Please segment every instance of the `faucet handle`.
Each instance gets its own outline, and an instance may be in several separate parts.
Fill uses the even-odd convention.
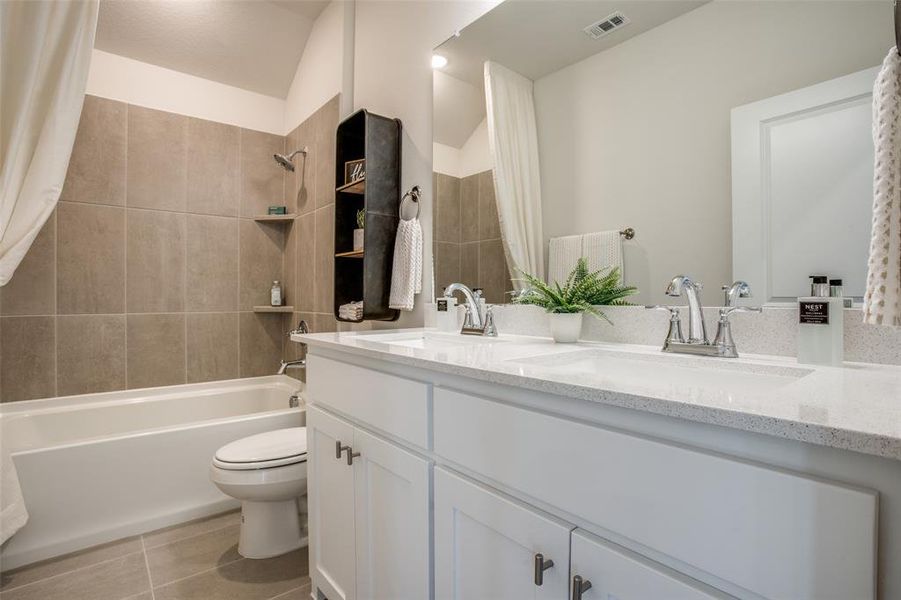
[[[681,327],[681,320],[680,307],[676,306],[658,305],[646,305],[644,309],[653,310],[668,310],[670,313],[670,319],[669,328],[664,345],[664,348],[675,342],[684,343],[684,338]]]
[[[734,313],[739,312],[745,312],[762,313],[763,311],[762,307],[728,306],[720,309],[720,321],[725,320]]]
[[[490,337],[497,337],[498,334],[496,326],[494,322],[494,318],[493,313],[494,305],[487,305],[486,309],[485,322],[485,326],[483,335]]]

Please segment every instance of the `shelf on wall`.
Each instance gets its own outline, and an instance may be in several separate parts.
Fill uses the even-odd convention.
[[[359,251],[354,251],[338,253],[335,254],[335,257],[354,258],[363,258],[364,254],[364,250],[357,250]]]
[[[260,222],[288,222],[292,221],[297,217],[297,213],[287,213],[289,214],[260,215],[254,216],[253,220]]]
[[[365,194],[366,180],[365,182],[365,177],[360,179],[346,184],[336,188],[336,192],[341,192],[355,194]]]
[[[294,307],[285,305],[286,306],[273,306],[262,305],[253,307],[253,312],[258,313],[290,313],[294,312]]]

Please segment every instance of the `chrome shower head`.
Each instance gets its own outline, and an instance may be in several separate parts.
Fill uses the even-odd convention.
[[[278,164],[288,171],[293,172],[295,169],[293,162],[294,157],[298,154],[307,155],[308,149],[306,146],[301,149],[299,149],[286,156],[281,154],[274,154],[273,157]]]

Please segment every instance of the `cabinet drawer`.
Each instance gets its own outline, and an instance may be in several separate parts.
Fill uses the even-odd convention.
[[[762,596],[772,598],[863,599],[875,596],[876,494],[738,460],[550,416],[445,389],[434,390],[434,445],[438,455],[672,558]]]
[[[591,587],[582,595],[582,600],[623,599],[710,600],[727,598],[728,596],[645,559],[629,551],[609,543],[589,533],[577,529],[572,533],[571,552],[571,576],[578,576],[591,583]]]
[[[308,358],[307,377],[307,386],[309,397],[313,403],[327,406],[364,424],[398,437],[423,448],[428,448],[429,384],[423,383],[310,354]]]
[[[309,397],[313,403],[327,406],[354,419],[359,422],[398,437],[423,448],[428,448],[429,384],[423,383],[314,355],[309,355],[307,373],[307,386]]]

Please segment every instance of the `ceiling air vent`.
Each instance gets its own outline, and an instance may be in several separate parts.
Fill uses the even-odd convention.
[[[596,22],[584,29],[584,32],[593,39],[598,39],[605,36],[613,31],[622,27],[630,22],[628,18],[620,12],[616,12],[599,21]]]

